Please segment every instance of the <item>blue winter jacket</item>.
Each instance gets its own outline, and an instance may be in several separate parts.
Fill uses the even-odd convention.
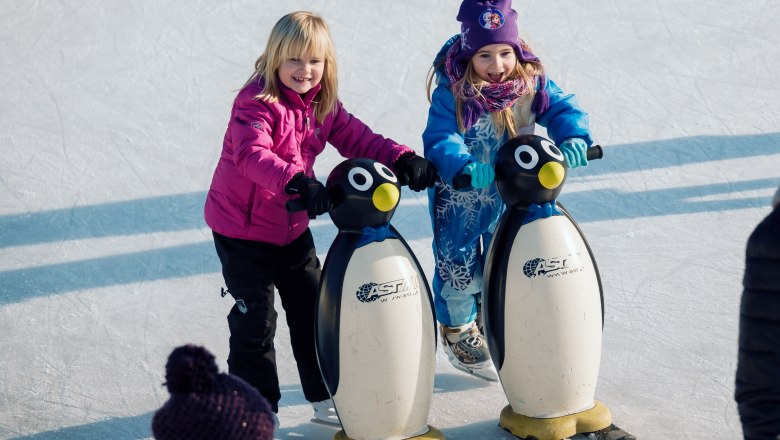
[[[425,157],[435,164],[442,180],[429,190],[429,211],[432,220],[434,257],[436,261],[435,272],[432,282],[437,318],[445,325],[451,326],[473,321],[476,312],[475,297],[482,289],[482,268],[485,250],[492,239],[492,234],[505,208],[501,201],[495,182],[482,189],[455,190],[451,185],[453,179],[468,162],[478,161],[492,165],[497,151],[508,138],[508,133],[502,139],[497,137],[490,113],[484,113],[466,133],[460,132],[456,117],[455,100],[445,73],[437,70],[437,85],[433,92],[427,126],[423,134]],[[545,89],[549,97],[549,108],[541,114],[534,115],[535,123],[547,128],[548,135],[556,145],[571,137],[581,137],[589,146],[592,142],[587,115],[579,106],[573,95],[564,93],[549,77]],[[514,104],[524,123],[531,123],[530,113],[531,100],[524,96]],[[452,38],[444,45],[436,59],[442,59],[458,36]],[[517,128],[522,133],[528,133],[534,125]]]
[[[465,134],[459,131],[456,117],[454,96],[450,89],[450,83],[445,73],[439,69],[436,76],[436,87],[432,95],[427,126],[423,134],[425,156],[435,164],[441,177],[446,183],[451,184],[453,177],[469,162],[478,160],[470,154],[465,142]],[[548,77],[545,89],[549,97],[549,108],[544,112],[536,116],[536,123],[546,128],[548,135],[557,146],[568,138],[577,137],[584,139],[590,147],[592,141],[587,113],[579,106],[573,94],[567,94]],[[448,40],[437,55],[436,60],[445,56],[450,47],[457,39],[457,35]]]

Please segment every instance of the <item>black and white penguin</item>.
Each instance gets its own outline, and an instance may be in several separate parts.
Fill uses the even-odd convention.
[[[321,370],[343,428],[334,439],[370,440],[381,439],[444,439],[443,434],[426,424],[432,399],[436,359],[436,322],[431,293],[422,269],[407,243],[389,223],[400,200],[400,189],[397,177],[385,165],[368,159],[348,159],[334,168],[326,183],[334,207],[328,213],[339,230],[329,250],[323,267],[316,323],[318,357]]]
[[[561,152],[550,140],[534,135],[522,135],[508,141],[498,151],[495,160],[496,185],[507,207],[497,227],[487,255],[482,303],[486,336],[492,357],[509,404],[501,413],[499,425],[522,438],[531,436],[541,440],[568,438],[576,433],[597,431],[611,426],[611,415],[606,406],[594,400],[601,353],[603,317],[603,293],[596,262],[581,230],[572,218],[556,201],[566,177],[568,167]]]

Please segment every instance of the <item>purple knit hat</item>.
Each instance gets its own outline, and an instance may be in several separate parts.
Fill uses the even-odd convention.
[[[461,31],[460,36],[454,43],[446,55],[446,73],[451,83],[455,84],[457,80],[463,77],[465,67],[477,51],[482,47],[492,44],[507,44],[513,47],[520,62],[540,61],[538,57],[532,53],[526,44],[519,38],[517,24],[517,12],[511,8],[511,0],[463,0],[457,18],[461,23]],[[541,114],[549,108],[549,97],[546,91],[547,81],[547,76],[543,74],[538,77],[538,90],[535,94],[531,109],[535,114]],[[481,115],[481,111],[475,111],[464,121],[467,129],[471,126],[470,122]],[[476,103],[472,102],[465,105],[473,107]]]
[[[186,345],[174,349],[168,359],[166,366],[166,385],[172,397],[155,413],[152,423],[152,430],[156,440],[272,440],[274,432],[274,420],[271,408],[267,401],[256,389],[237,377],[229,374],[219,373],[213,355],[204,348],[192,345]]]
[[[461,50],[458,61],[466,62],[475,54],[478,49],[487,45],[504,43],[513,47],[520,58],[522,53],[519,43],[517,24],[517,12],[511,8],[511,0],[463,0],[456,19],[461,23]]]

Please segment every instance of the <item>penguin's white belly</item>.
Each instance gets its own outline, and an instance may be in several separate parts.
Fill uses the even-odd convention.
[[[435,329],[431,307],[424,281],[413,259],[400,241],[388,239],[381,242],[375,242],[357,249],[348,263],[344,277],[339,326],[339,387],[333,398],[346,434],[354,440],[383,439],[403,439],[427,432],[427,419],[432,398],[435,363]]]
[[[504,362],[499,373],[505,392],[514,412],[536,418],[551,418],[579,412],[592,407],[599,369],[602,334],[602,314],[599,281],[594,265],[585,243],[573,224],[565,216],[556,216],[532,222],[521,227],[516,236],[509,258],[504,312],[505,332]]]

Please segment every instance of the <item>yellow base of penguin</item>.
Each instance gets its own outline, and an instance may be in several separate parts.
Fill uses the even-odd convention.
[[[440,431],[433,427],[429,426],[429,431],[421,435],[413,437],[408,438],[407,440],[445,440],[444,435]],[[344,430],[339,430],[334,437],[334,440],[353,440],[347,436]]]
[[[560,417],[550,418],[534,418],[518,414],[512,411],[511,405],[507,405],[500,414],[499,426],[516,436],[522,438],[534,437],[539,440],[561,440],[580,433],[592,432],[607,428],[611,425],[611,414],[608,408],[601,402],[595,400],[595,406],[588,410]]]

